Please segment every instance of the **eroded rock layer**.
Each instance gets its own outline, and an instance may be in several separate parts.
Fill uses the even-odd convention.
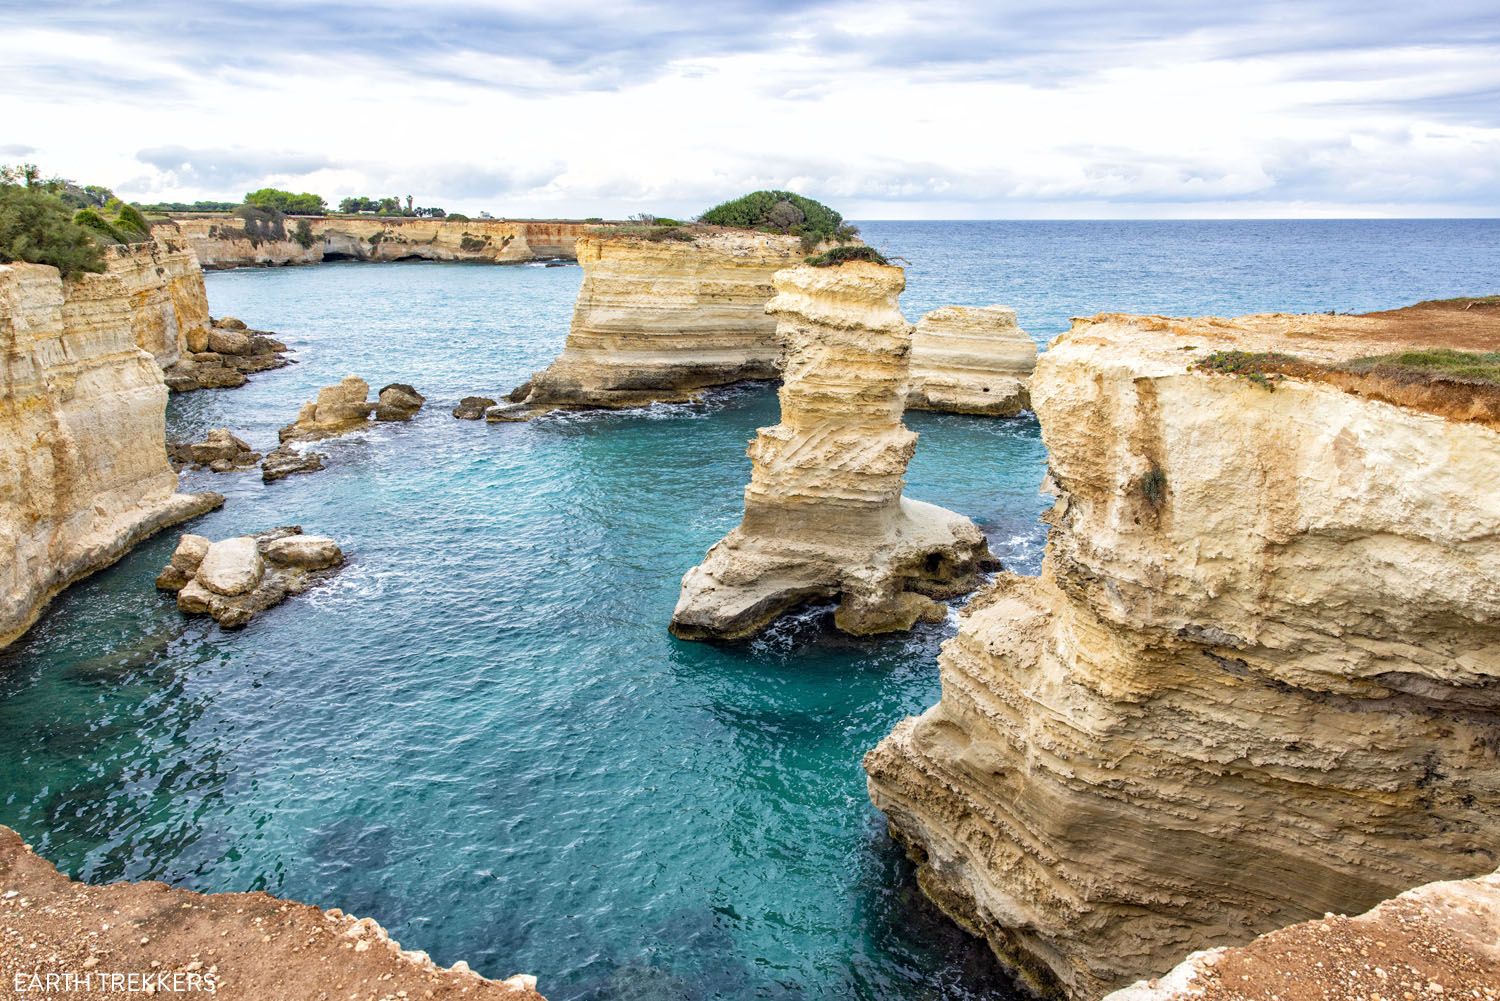
[[[31,851],[13,830],[0,825],[0,978],[10,991],[41,997],[72,997],[90,1001],[136,995],[212,997],[232,1001],[329,998],[470,999],[477,1001],[541,1001],[534,976],[518,975],[499,982],[481,976],[461,961],[448,968],[437,966],[424,952],[404,949],[376,922],[256,892],[202,894],[152,881],[89,886],[69,879]]]
[[[0,646],[10,642],[29,626],[52,597],[70,583],[112,563],[149,534],[222,504],[219,494],[177,494],[177,477],[168,463],[164,434],[167,391],[155,359],[136,342],[142,298],[140,286],[115,269],[63,283],[55,269],[37,264],[0,265],[0,554]]]
[[[865,759],[871,795],[915,860],[924,892],[1039,984],[1087,999],[1163,970],[1194,949],[1248,942],[1254,935],[1329,912],[1358,912],[1413,885],[1495,870],[1500,841],[1500,434],[1463,414],[1396,406],[1370,397],[1368,386],[1292,378],[1275,383],[1195,368],[1212,350],[1275,351],[1330,365],[1415,344],[1495,350],[1500,334],[1493,318],[1417,310],[1371,317],[1250,317],[1232,321],[1106,316],[1079,322],[1040,358],[1031,386],[1058,497],[1041,577],[1004,576],[971,603],[941,657],[942,701],[920,717],[906,720]]]
[[[128,304],[131,330],[135,343],[151,354],[163,369],[175,364],[184,352],[203,349],[191,346],[206,339],[210,325],[208,302],[201,269],[191,249],[171,227],[157,227],[153,242],[106,248],[107,281],[118,283],[119,293]],[[96,284],[106,279],[96,278],[90,281]]]
[[[900,268],[852,263],[830,268],[799,266],[775,274],[776,297],[768,304],[786,350],[780,424],[760,430],[749,451],[753,464],[742,523],[711,549],[702,564],[687,572],[672,622],[673,633],[686,639],[739,638],[752,634],[789,609],[811,601],[837,599],[836,625],[848,632],[862,634],[910,628],[920,618],[939,618],[946,612],[934,599],[961,595],[976,585],[976,572],[991,561],[982,534],[966,517],[901,496],[904,474],[918,437],[900,423],[908,374],[911,330],[896,305],[905,280]]]
[[[421,260],[507,263],[574,258],[574,242],[592,226],[572,221],[455,220],[416,218],[381,218],[372,216],[288,217],[276,232],[247,231],[245,221],[232,216],[215,214],[177,216],[172,223],[196,254],[204,269],[317,263],[326,260],[353,260],[370,261]]]
[[[1030,406],[1026,387],[1038,355],[1036,344],[1018,324],[1014,310],[1004,306],[973,307],[947,306],[925,314],[914,328],[908,408],[993,416],[1011,416]]]
[[[576,253],[585,273],[563,354],[535,378],[517,410],[529,414],[570,407],[616,408],[693,398],[703,388],[748,379],[775,378],[781,351],[774,318],[766,313],[774,272],[800,262],[805,255],[798,238],[726,229],[682,240],[652,240],[630,235],[598,234],[579,238]]]
[[[1161,978],[1143,981],[1111,994],[1106,1001],[1276,1001],[1283,999],[1359,998],[1445,998],[1500,999],[1500,873],[1468,879],[1432,883],[1410,890],[1354,918],[1334,914],[1268,933],[1245,946],[1212,949],[1194,953]]]

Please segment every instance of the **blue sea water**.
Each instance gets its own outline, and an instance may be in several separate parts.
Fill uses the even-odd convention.
[[[373,383],[412,382],[430,401],[418,418],[325,444],[329,469],[264,486],[255,475],[188,474],[186,487],[224,491],[229,503],[191,527],[214,538],[293,522],[342,542],[352,562],[330,585],[271,610],[238,634],[183,616],[151,584],[177,537],[168,532],[59,598],[31,633],[0,655],[0,817],[71,874],[93,881],[156,878],[206,891],[259,889],[375,917],[405,944],[496,976],[532,971],[550,999],[1008,999],[1014,991],[987,952],[932,911],[866,798],[859,757],[898,721],[937,700],[937,646],[954,625],[924,626],[909,636],[855,640],[833,633],[820,613],[803,614],[748,645],[679,643],[665,631],[682,573],[738,519],[753,429],[776,421],[775,395],[765,386],[734,387],[702,404],[494,426],[452,420],[447,411],[465,394],[497,395],[545,364],[563,344],[579,269],[402,263],[223,272],[207,276],[212,309],[281,333],[299,362],[240,388],[173,398],[168,432],[184,439],[227,425],[264,450],[315,390],[353,371]],[[1493,221],[1201,223],[865,223],[867,240],[910,261],[904,307],[911,319],[940,304],[1010,303],[1040,342],[1067,328],[1067,317],[1108,310],[1186,313],[1387,308],[1425,298],[1500,291],[1500,224]],[[1034,573],[1041,558],[1044,456],[1035,421],[909,414],[921,437],[907,492],[971,515],[1012,568]]]

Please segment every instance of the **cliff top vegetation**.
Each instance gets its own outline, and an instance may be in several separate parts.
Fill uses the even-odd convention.
[[[24,164],[16,167],[0,166],[0,263],[24,262],[49,265],[58,268],[65,279],[84,273],[97,273],[106,270],[102,242],[127,242],[88,224],[94,218],[110,230],[120,219],[120,212],[115,209],[113,221],[99,212],[100,207],[110,213],[109,202],[96,209],[92,203],[95,193],[59,178],[43,179],[36,165]],[[82,208],[68,203],[68,198],[88,200]],[[133,210],[128,223],[133,228],[141,215]],[[97,191],[109,195],[113,204],[127,209],[104,188]],[[85,212],[91,215],[81,222],[75,217]]]
[[[713,207],[702,214],[697,221],[710,225],[749,229],[800,236],[805,250],[812,251],[821,243],[830,242],[845,244],[857,239],[858,229],[844,221],[840,213],[815,200],[784,190],[759,190]]]
[[[853,261],[862,261],[882,265],[890,264],[888,259],[873,247],[862,245],[842,245],[836,246],[823,253],[806,258],[806,263],[815,267],[827,267],[836,266]]]

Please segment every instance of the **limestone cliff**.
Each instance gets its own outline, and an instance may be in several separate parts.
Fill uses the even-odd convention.
[[[774,273],[805,258],[799,238],[725,229],[682,240],[653,240],[631,235],[599,234],[580,237],[577,248],[584,275],[565,349],[555,362],[535,377],[522,403],[527,415],[567,407],[630,407],[652,402],[690,399],[704,388],[745,379],[775,378],[781,351],[774,318],[766,313]]]
[[[111,563],[148,535],[223,503],[217,494],[177,494],[177,478],[168,463],[164,435],[166,390],[158,364],[135,340],[142,329],[168,329],[164,318],[170,282],[145,295],[140,276],[151,251],[132,252],[120,270],[121,257],[112,257],[110,271],[64,283],[55,268],[29,264],[0,265],[0,518],[0,646],[9,643],[31,625],[47,602],[68,584]],[[153,313],[150,323],[137,318],[142,308]]]
[[[425,952],[403,949],[376,921],[277,898],[261,892],[202,894],[156,882],[118,883],[96,886],[73,882],[31,851],[14,831],[0,825],[0,981],[19,995],[105,999],[132,995],[205,996],[231,1001],[328,998],[464,998],[476,1001],[541,1001],[534,976],[516,975],[500,982],[478,975],[463,960],[447,968],[436,965]]]
[[[914,329],[911,362],[911,381],[906,408],[995,416],[1011,416],[1030,406],[1026,387],[1038,355],[1036,343],[1018,326],[1014,310],[1004,306],[973,307],[947,306],[924,315]]]
[[[1449,384],[1440,407],[1421,409],[1381,401],[1381,377],[1319,378],[1316,371],[1361,371],[1350,359],[1413,345],[1495,350],[1500,332],[1494,316],[1418,309],[1374,317],[1251,317],[1233,321],[1105,316],[1078,322],[1041,356],[1029,390],[1048,450],[1057,500],[1041,578],[1003,577],[971,603],[941,658],[942,700],[925,715],[905,721],[866,758],[871,796],[917,862],[923,891],[1039,983],[1088,999],[1165,969],[1192,949],[1247,942],[1257,934],[1330,911],[1357,912],[1418,883],[1495,870],[1500,840],[1500,436],[1459,399],[1495,389]],[[1219,373],[1209,361],[1215,348],[1304,358],[1308,378]]]
[[[861,262],[828,268],[797,266],[774,275],[776,294],[768,306],[786,351],[780,425],[762,429],[748,451],[753,463],[742,523],[710,550],[703,564],[687,572],[670,628],[680,638],[736,638],[750,635],[793,607],[818,600],[838,600],[835,622],[844,631],[860,634],[910,628],[918,618],[941,617],[945,610],[933,600],[964,593],[976,585],[976,572],[990,560],[983,536],[967,518],[902,496],[904,474],[918,437],[900,423],[908,375],[911,329],[896,305],[905,280],[901,269]]]
[[[188,215],[176,216],[172,224],[194,251],[204,269],[317,263],[326,260],[392,261],[409,259],[505,263],[574,258],[574,242],[593,227],[586,223],[567,221],[458,220],[361,216],[291,217],[283,221],[279,235],[250,235],[243,221],[231,215]]]
[[[1281,998],[1451,998],[1500,999],[1500,873],[1470,879],[1430,883],[1404,893],[1355,918],[1333,915],[1271,932],[1242,947],[1221,948],[1196,952],[1159,979],[1142,981],[1109,995],[1107,1001],[1276,1001]]]
[[[210,327],[209,308],[201,269],[191,249],[170,227],[156,227],[154,241],[106,248],[107,275],[119,288],[129,305],[131,330],[136,344],[151,354],[163,369],[175,364],[184,352],[204,349]]]

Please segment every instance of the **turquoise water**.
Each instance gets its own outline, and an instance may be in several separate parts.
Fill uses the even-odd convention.
[[[0,816],[70,873],[92,880],[158,878],[203,890],[260,889],[376,917],[406,944],[497,976],[533,971],[549,998],[1008,998],[1013,992],[987,953],[932,912],[866,799],[858,758],[898,721],[937,699],[936,650],[952,623],[898,638],[849,640],[811,612],[742,647],[679,643],[665,632],[681,574],[738,519],[753,429],[776,420],[775,398],[765,386],[732,388],[704,405],[493,426],[452,420],[447,411],[463,394],[496,395],[546,363],[561,346],[580,276],[578,268],[333,264],[314,268],[216,273],[207,278],[212,309],[282,333],[300,364],[256,377],[247,388],[174,398],[168,427],[182,438],[225,424],[266,449],[305,398],[345,374],[416,384],[430,404],[415,421],[328,443],[329,469],[266,486],[253,476],[189,475],[187,486],[222,490],[230,502],[192,527],[214,537],[294,522],[341,540],[352,563],[330,586],[274,609],[237,634],[183,616],[150,584],[174,545],[171,532],[62,596],[27,637],[0,655]],[[1427,297],[1497,289],[1500,231],[1493,223],[1339,224],[1338,239],[1312,238],[1300,224],[977,224],[867,224],[868,237],[912,258],[907,315],[944,303],[1012,302],[1039,339],[1063,329],[1068,315],[1106,308],[1226,312],[1270,308],[1378,308]],[[1043,456],[1034,422],[913,414],[907,420],[922,435],[907,492],[974,516],[1011,567],[1033,573],[1040,558]]]

